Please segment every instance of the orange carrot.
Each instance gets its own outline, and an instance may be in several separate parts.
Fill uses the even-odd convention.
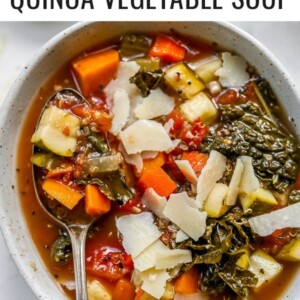
[[[135,288],[133,284],[129,281],[125,279],[120,279],[117,283],[113,291],[112,300],[121,300],[119,299],[126,300],[134,300],[135,298]]]
[[[85,209],[87,214],[92,215],[98,215],[106,213],[110,210],[111,204],[110,200],[104,195],[103,195],[97,187],[93,185],[88,184],[85,188]]]
[[[191,268],[191,269],[181,275],[175,280],[174,285],[174,290],[176,293],[183,294],[192,294],[197,292],[198,288],[199,275],[198,271],[195,266]]]
[[[158,57],[162,59],[163,61],[168,62],[178,62],[183,60],[185,56],[186,52],[186,50],[171,38],[167,36],[163,35],[159,35],[156,39],[154,43],[149,52],[149,56],[152,57]]]
[[[64,165],[56,167],[56,168],[48,172],[46,176],[47,179],[50,178],[65,174],[70,173],[74,171],[74,165],[72,164],[64,164]]]
[[[98,90],[100,86],[105,86],[115,75],[118,69],[119,63],[119,52],[113,49],[110,49],[103,52],[92,54],[74,61],[72,64],[72,68],[74,72],[76,78],[82,92],[87,97],[90,93]]]
[[[183,160],[188,160],[192,167],[195,172],[196,173],[200,172],[206,164],[206,163],[208,159],[208,155],[203,153],[200,153],[196,151],[193,151],[189,152],[184,152],[181,158]]]
[[[159,152],[157,156],[155,158],[151,159],[145,159],[143,162],[143,168],[141,172],[139,173],[136,172],[136,174],[139,178],[140,177],[144,175],[148,172],[161,167],[165,164],[166,160],[165,155],[163,152]]]
[[[79,201],[84,196],[79,192],[74,190],[60,182],[53,179],[47,179],[43,182],[42,186],[43,190],[49,195],[71,210],[72,209],[77,205]]]
[[[152,170],[148,172],[139,179],[138,184],[142,189],[151,188],[153,188],[155,192],[161,196],[163,196],[167,197],[173,192],[174,192],[177,187],[175,183],[169,176],[162,168],[158,168]]]

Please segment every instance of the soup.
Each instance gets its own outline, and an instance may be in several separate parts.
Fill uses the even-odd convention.
[[[58,218],[70,223],[100,216],[99,220],[91,227],[86,246],[86,261],[89,299],[186,299],[234,299],[240,297],[251,299],[276,298],[281,296],[297,269],[299,241],[297,214],[299,210],[298,146],[285,121],[269,84],[240,56],[211,45],[173,34],[141,35],[129,34],[90,50],[73,59],[42,87],[26,119],[19,147],[19,184],[24,210],[33,239],[49,270],[69,297],[74,298],[74,285],[71,244],[68,235],[45,216],[35,198],[31,180],[35,180],[43,202]],[[54,91],[58,91],[43,111],[43,107]],[[31,163],[34,164],[36,179],[31,177]],[[31,141],[35,146],[33,155]]]

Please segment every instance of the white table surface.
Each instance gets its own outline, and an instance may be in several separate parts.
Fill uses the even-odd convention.
[[[21,69],[36,51],[49,39],[57,33],[72,24],[66,22],[38,23],[30,22],[26,23],[0,22],[0,103],[4,98],[6,93]],[[300,22],[235,22],[235,24],[254,36],[264,44],[279,58],[298,85],[300,91],[300,61],[299,57],[300,47]],[[0,300],[32,300],[37,299],[26,283],[20,275],[9,254],[1,234],[0,235]]]

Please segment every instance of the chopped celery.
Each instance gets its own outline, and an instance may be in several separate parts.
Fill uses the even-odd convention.
[[[135,60],[141,68],[139,69],[142,71],[146,72],[151,71],[155,71],[161,69],[160,60],[159,58],[139,58]]]
[[[222,65],[222,60],[217,56],[214,56],[207,58],[198,62],[197,63],[196,72],[201,79],[206,83],[216,79],[217,77],[215,74],[215,73]]]
[[[189,99],[202,91],[205,87],[204,83],[200,80],[193,70],[189,68],[186,64],[182,63],[177,64],[170,67],[165,71],[165,75],[164,77],[167,84],[180,98],[185,99]]]
[[[123,36],[121,44],[120,52],[122,57],[125,58],[133,58],[142,57],[146,55],[149,49],[151,42],[148,38],[144,37],[145,36],[130,34],[128,34]]]
[[[51,153],[34,153],[31,157],[30,161],[31,159],[32,164],[36,165],[36,166],[44,168],[50,171],[51,170],[52,170],[61,164],[63,161],[61,158]]]

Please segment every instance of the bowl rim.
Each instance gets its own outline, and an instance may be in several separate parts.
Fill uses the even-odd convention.
[[[35,68],[39,63],[47,54],[48,50],[53,48],[64,40],[64,38],[82,30],[84,27],[89,26],[95,23],[100,23],[97,21],[90,21],[88,22],[79,22],[74,24],[55,35],[36,51],[19,74],[1,104],[0,109],[0,115],[5,116],[8,112],[9,107],[5,104],[10,103],[10,99],[14,97],[15,91],[19,90],[25,83],[24,79],[30,73],[31,69]],[[284,73],[284,78],[288,83],[299,104],[300,104],[300,93],[298,90],[294,81],[285,67],[271,51],[258,40],[237,26],[228,22],[222,21],[211,21],[209,22],[205,21],[193,22],[188,21],[184,22],[170,22],[173,23],[214,23],[240,36],[252,44],[256,48],[263,52],[273,63],[274,67]],[[20,258],[15,255],[12,255],[15,246],[15,242],[11,235],[8,224],[5,217],[5,212],[1,204],[0,211],[0,227],[7,247],[19,272],[22,276],[30,288],[38,298],[43,298],[39,285],[31,278],[30,273],[33,272]],[[128,23],[126,22],[106,21],[101,23]],[[148,21],[146,22],[136,22],[139,23],[153,23]],[[167,23],[169,22],[163,21],[160,23]]]

